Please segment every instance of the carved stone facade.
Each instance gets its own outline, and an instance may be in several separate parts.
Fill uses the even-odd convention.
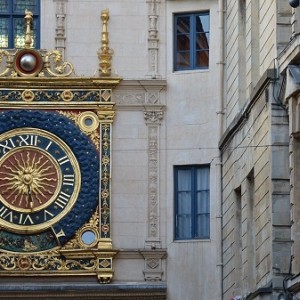
[[[35,75],[32,86],[24,75],[23,81],[15,70],[12,58],[16,50],[0,50],[0,76],[11,76],[20,86],[11,85],[6,79],[0,78],[0,101],[5,108],[10,100],[16,109],[25,103],[27,108],[36,109],[45,101],[48,110],[54,110],[59,105],[71,107],[68,112],[59,109],[58,114],[68,118],[94,143],[99,155],[99,189],[93,189],[99,196],[99,213],[91,224],[89,219],[63,251],[56,268],[62,268],[64,272],[59,279],[50,272],[47,277],[39,276],[22,278],[22,273],[17,281],[1,278],[1,297],[25,298],[102,299],[168,299],[172,300],[221,299],[220,260],[220,196],[217,188],[220,182],[219,167],[214,163],[219,155],[217,111],[221,111],[218,106],[220,63],[219,22],[218,1],[120,0],[81,1],[77,0],[41,1],[41,48],[55,51],[40,50],[42,68]],[[175,240],[174,236],[175,226],[174,168],[178,166],[191,166],[210,165],[210,239]],[[209,12],[211,18],[209,31],[211,51],[208,69],[173,72],[173,22],[174,13]],[[88,245],[83,243],[83,234],[87,231],[98,238]],[[19,265],[25,270],[34,257],[19,258]],[[78,103],[88,111],[77,113]],[[71,81],[77,77],[76,86],[69,86]],[[79,259],[75,255],[83,255],[78,248],[86,254]],[[45,91],[45,82],[52,87]],[[95,99],[95,103],[89,103],[91,98]]]

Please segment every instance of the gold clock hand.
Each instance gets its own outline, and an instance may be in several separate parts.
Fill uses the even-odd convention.
[[[28,196],[30,208],[33,209],[33,205],[34,205],[32,196],[31,187],[32,186],[28,185]]]

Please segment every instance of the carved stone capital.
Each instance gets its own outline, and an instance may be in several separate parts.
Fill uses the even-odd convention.
[[[153,111],[145,111],[144,113],[144,117],[146,124],[155,124],[159,125],[163,119],[164,117],[164,111],[159,110],[155,110]]]

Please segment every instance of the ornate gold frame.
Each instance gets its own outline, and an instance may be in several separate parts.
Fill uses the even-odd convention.
[[[48,51],[31,49],[30,26],[32,19],[32,14],[26,10],[26,40],[24,52],[36,53],[43,60],[40,69],[29,76],[18,71],[14,62],[18,51],[14,50],[0,50],[0,110],[14,109],[35,110],[46,110],[55,111],[64,115],[69,118],[92,140],[99,152],[100,166],[99,208],[91,218],[89,222],[77,231],[74,238],[62,247],[47,252],[36,252],[32,249],[25,253],[0,252],[0,276],[35,276],[39,274],[45,276],[62,275],[96,275],[100,283],[109,283],[113,276],[113,259],[118,251],[113,249],[111,235],[110,211],[111,205],[111,146],[112,125],[115,114],[115,105],[112,101],[112,91],[120,82],[121,78],[111,76],[111,61],[113,52],[109,47],[107,24],[109,17],[108,9],[101,12],[102,28],[102,46],[98,53],[99,61],[99,77],[75,77],[73,65],[63,61],[61,53],[56,50]],[[89,244],[83,242],[82,235],[86,231],[95,232],[96,240]],[[91,118],[94,126],[88,126],[84,123],[85,118]]]

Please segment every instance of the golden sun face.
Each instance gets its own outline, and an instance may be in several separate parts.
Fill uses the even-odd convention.
[[[50,156],[38,149],[28,147],[24,152],[24,149],[10,152],[2,161],[0,167],[0,185],[2,188],[0,191],[0,195],[10,208],[12,206],[15,210],[22,211],[36,211],[43,208],[44,204],[48,204],[57,196],[58,190],[58,183],[61,176],[58,172],[59,168],[56,167],[56,163]]]

